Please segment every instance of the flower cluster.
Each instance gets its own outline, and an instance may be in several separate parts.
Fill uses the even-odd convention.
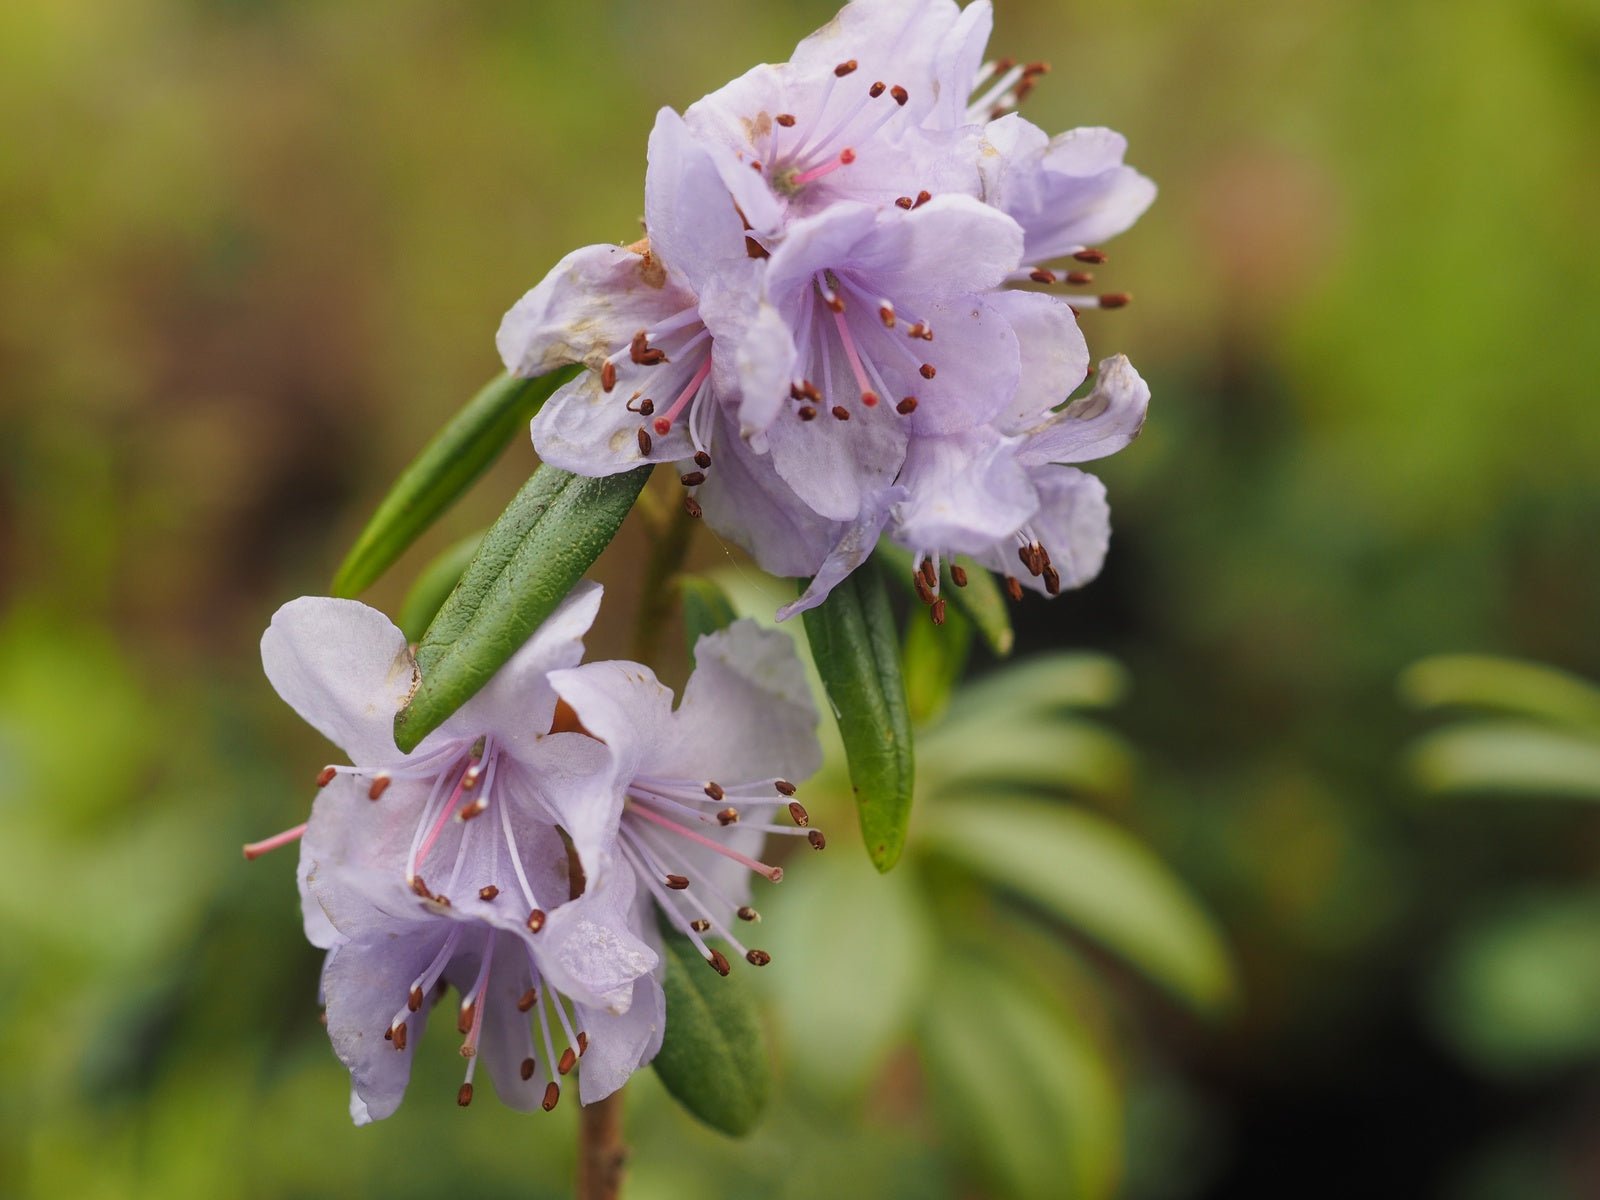
[[[1110,531],[1103,485],[1074,465],[1116,452],[1140,431],[1149,391],[1124,357],[1102,361],[1091,392],[1065,404],[1091,372],[1076,309],[1126,304],[1125,294],[1063,296],[1051,286],[1086,287],[1094,281],[1081,265],[1105,261],[1096,244],[1130,226],[1154,198],[1154,185],[1123,162],[1124,140],[1109,129],[1079,128],[1052,139],[1016,111],[1048,67],[982,60],[993,18],[988,0],[854,0],[782,64],[759,66],[685,110],[662,109],[649,141],[645,197],[646,238],[631,246],[591,246],[571,253],[505,315],[497,342],[509,371],[530,377],[576,361],[589,368],[549,399],[533,423],[534,446],[545,461],[583,475],[604,476],[651,462],[677,463],[687,506],[776,575],[812,577],[806,593],[779,616],[814,606],[887,535],[913,552],[920,592],[939,618],[940,561],[961,553],[1004,575],[1015,599],[1024,584],[1050,595],[1090,580],[1102,564]]]
[[[796,834],[822,847],[792,783],[814,772],[821,759],[806,679],[788,637],[744,621],[699,639],[695,669],[679,705],[646,667],[622,661],[580,665],[583,638],[599,608],[600,588],[583,584],[485,687],[408,755],[395,747],[392,721],[418,684],[417,666],[403,634],[380,613],[355,601],[304,597],[280,608],[262,640],[263,665],[278,694],[351,759],[319,773],[320,790],[307,825],[246,849],[247,857],[301,837],[300,883],[306,935],[327,954],[321,982],[327,1030],[352,1079],[351,1113],[362,1124],[395,1111],[409,1080],[412,1049],[450,987],[460,996],[454,1021],[466,1067],[457,1101],[470,1104],[481,1058],[502,1101],[518,1109],[554,1108],[565,1077],[577,1067],[581,1102],[603,1099],[660,1049],[665,1021],[660,952],[663,927],[687,937],[719,974],[731,967],[712,937],[758,967],[771,957],[741,941],[735,930],[758,917],[748,895],[753,874],[777,882],[782,870],[759,859],[768,833]]]

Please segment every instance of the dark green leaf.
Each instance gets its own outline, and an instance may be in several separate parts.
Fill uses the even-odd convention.
[[[993,653],[1000,657],[1008,657],[1014,646],[1014,636],[1004,595],[990,572],[962,556],[954,561],[964,572],[966,584],[960,587],[955,586],[948,563],[943,570],[940,594],[947,600],[948,606],[960,612],[974,624]],[[886,539],[880,542],[875,552],[891,575],[903,581],[911,592],[913,554]]]
[[[699,955],[687,938],[663,925],[662,931],[666,1017],[664,1040],[653,1065],[667,1090],[692,1114],[711,1127],[735,1137],[746,1136],[756,1127],[770,1093],[770,1070],[755,1003],[738,970],[724,978]]]
[[[912,720],[919,727],[936,719],[945,709],[966,665],[971,643],[972,625],[957,609],[947,609],[944,623],[936,626],[923,611],[913,611],[905,632],[902,661],[906,689]]]
[[[691,656],[700,637],[727,627],[737,619],[737,614],[729,598],[719,585],[704,576],[684,575],[677,580],[682,602],[684,627]]]
[[[408,466],[380,504],[339,569],[332,584],[333,595],[352,598],[371,584],[486,470],[519,430],[523,430],[547,397],[582,369],[573,365],[535,379],[519,379],[503,374],[488,384],[459,411]]]
[[[485,531],[480,530],[449,547],[432,561],[417,578],[402,603],[397,623],[409,641],[414,643],[419,641],[470,563],[483,539]]]
[[[649,467],[598,479],[581,477],[544,465],[537,470],[485,536],[475,557],[424,635],[416,653],[421,682],[410,702],[395,718],[395,739],[401,749],[409,752],[483,686],[563,600],[613,538],[648,477]]]
[[[900,670],[898,641],[883,574],[871,567],[856,570],[832,591],[823,604],[802,614],[812,655],[836,719],[845,752],[868,856],[881,872],[891,869],[900,856],[905,840],[912,801],[913,747],[905,687]]]

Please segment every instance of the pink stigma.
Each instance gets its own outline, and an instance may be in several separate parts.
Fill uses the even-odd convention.
[[[792,182],[796,186],[804,185],[833,172],[843,166],[849,165],[855,161],[855,154],[852,148],[845,147],[836,158],[830,160],[819,166],[795,176]]]
[[[654,429],[658,435],[666,435],[670,430],[673,422],[700,389],[711,370],[711,357],[709,353],[688,384],[665,413],[654,421]]]

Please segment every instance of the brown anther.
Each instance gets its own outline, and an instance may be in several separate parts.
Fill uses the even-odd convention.
[[[901,196],[894,201],[895,205],[903,209],[908,210],[912,208],[914,202],[911,196]]]
[[[746,922],[751,922],[760,921],[759,913],[752,906],[742,906],[737,910],[736,914],[739,919]]]
[[[812,421],[816,416],[816,409],[806,404],[797,410],[798,417],[803,421]]]
[[[1086,248],[1073,254],[1072,257],[1077,261],[1090,264],[1101,264],[1107,261],[1107,255],[1103,251],[1093,248]]]
[[[586,1052],[588,1040],[586,1032],[580,1031],[577,1036],[577,1051],[580,1059]]]
[[[771,956],[768,952],[758,949],[749,949],[745,955],[747,962],[755,966],[759,967],[767,965],[771,962]]]
[[[724,791],[720,785],[714,781],[708,781],[703,790],[706,796],[714,802],[719,802],[723,799],[725,795]]]
[[[464,771],[461,781],[461,786],[464,791],[469,791],[476,787],[483,771],[475,764]]]
[[[820,830],[813,829],[808,832],[807,839],[812,848],[820,851],[826,847],[826,838]]]
[[[690,927],[694,932],[703,933],[709,930],[711,926],[710,921],[701,917],[690,922]]]
[[[949,568],[952,581],[955,586],[966,588],[968,581],[967,571],[960,565],[952,563]]]
[[[875,99],[882,95],[886,88],[886,84],[881,81],[876,81],[869,89],[869,97]]]
[[[725,956],[719,950],[712,950],[707,960],[710,965],[723,977],[728,976],[731,968]]]
[[[531,988],[524,992],[517,1002],[517,1007],[519,1011],[525,1013],[531,1010],[533,1006],[537,1003],[538,993],[536,988]]]
[[[931,607],[931,617],[934,624],[941,627],[945,622],[947,609],[944,597],[937,597]]]
[[[1094,283],[1094,277],[1092,273],[1083,271],[1073,271],[1068,273],[1064,276],[1066,283],[1071,285],[1082,286],[1088,285]]]
[[[477,1006],[475,1002],[470,1002],[460,1006],[458,1013],[457,1028],[459,1033],[464,1036],[470,1033],[474,1020]]]
[[[500,892],[496,885],[490,884],[480,888],[478,895],[481,901],[488,902],[492,902]]]
[[[614,363],[608,360],[603,363],[600,373],[601,382],[603,391],[608,394],[614,390],[616,383],[616,369]]]
[[[905,396],[896,406],[896,411],[901,415],[908,415],[916,410],[918,402],[916,396]]]
[[[744,239],[747,258],[759,260],[769,258],[771,253],[758,241],[753,237],[746,235]],[[758,164],[751,164],[756,165],[759,170]]]
[[[775,120],[778,125],[786,128],[790,128],[794,126],[796,122],[794,115],[786,113],[776,115]]]
[[[652,398],[644,398],[640,403],[637,410],[641,415],[650,416],[654,411],[654,403]]]
[[[432,895],[420,874],[411,878],[410,885],[415,894],[425,899],[432,899]]]
[[[1024,76],[1029,77],[1041,75],[1050,73],[1052,68],[1049,62],[1040,60],[1030,63],[1025,66],[1023,72]]]
[[[855,59],[851,59],[840,63],[834,68],[834,74],[838,77],[844,77],[850,74],[856,70],[858,65]]]
[[[1016,60],[1011,57],[998,59],[993,65],[992,73],[984,78],[990,78],[1002,75],[1011,70],[1016,64]]]
[[[787,807],[789,814],[796,825],[803,828],[809,826],[809,815],[806,809],[797,801],[790,801]]]
[[[392,1041],[394,1033],[394,1027],[387,1027],[383,1036],[385,1041]]]
[[[530,1057],[523,1059],[521,1063],[519,1073],[522,1080],[526,1082],[530,1080],[535,1072],[536,1068],[536,1062],[534,1058]]]
[[[935,366],[929,363],[922,363],[919,369],[919,372],[923,378],[932,380],[936,375],[937,371]]]
[[[919,572],[914,572],[912,577],[914,589],[919,600],[925,605],[933,603],[934,597],[931,590]]]
[[[541,1105],[544,1111],[549,1112],[556,1107],[560,1097],[560,1087],[552,1080],[547,1086]]]
[[[894,328],[896,319],[894,307],[889,302],[883,302],[879,308],[879,314],[882,324],[887,328]]]
[[[1019,602],[1023,599],[1023,590],[1020,583],[1015,577],[1007,575],[1004,580],[1005,590],[1012,601]]]
[[[1054,284],[1058,278],[1054,272],[1046,268],[1036,267],[1029,272],[1029,278],[1034,282],[1042,284]]]
[[[644,362],[644,355],[649,351],[648,336],[648,330],[641,329],[634,334],[630,342],[630,358],[636,364]]]
[[[432,899],[436,904],[444,908],[448,908],[452,907],[452,903],[450,899],[447,895],[441,893],[433,896]]]
[[[930,558],[923,558],[918,569],[923,580],[930,589],[936,588],[938,584],[938,576]]]
[[[914,201],[913,208],[917,208],[929,202],[932,198],[931,192],[925,190],[920,190],[917,195]]]
[[[397,1051],[404,1051],[406,1047],[408,1038],[408,1022],[403,1021],[393,1027],[390,1032],[392,1043]]]
[[[816,403],[821,403],[822,399],[822,395],[820,390],[815,383],[808,379],[801,380],[801,391],[806,397]]]
[[[647,456],[652,452],[653,446],[652,440],[648,431],[642,425],[637,432],[637,442],[639,451],[642,456]]]
[[[330,765],[323,768],[318,774],[316,778],[316,784],[318,788],[324,788],[337,776],[337,770],[335,766]]]
[[[408,993],[407,1000],[407,1007],[409,1011],[414,1012],[420,1011],[424,999],[424,995],[420,986],[414,985]]]
[[[702,507],[692,495],[685,494],[683,501],[683,507],[685,512],[690,518],[697,519],[701,518],[703,514]]]
[[[824,296],[824,300],[829,309],[835,313],[843,313],[846,308],[844,298],[836,293],[830,293]]]
[[[719,824],[725,827],[737,823],[740,819],[740,813],[736,808],[728,807],[718,812],[717,817]]]
[[[762,163],[758,160],[753,160],[748,164],[752,170],[759,174],[763,169]]]
[[[572,1047],[568,1046],[562,1053],[558,1063],[558,1073],[564,1076],[568,1074],[576,1064],[577,1056]]]
[[[880,400],[875,391],[867,390],[862,392],[860,397],[864,406],[869,408],[876,407]]]
[[[486,809],[488,805],[487,798],[481,796],[462,809],[459,815],[462,821],[469,821],[481,815]]]
[[[792,796],[796,794],[797,790],[796,786],[787,780],[780,779],[775,781],[774,786],[778,793],[785,796]]]
[[[473,1097],[473,1084],[464,1082],[458,1090],[457,1097],[457,1101],[458,1105],[464,1108],[470,1105]]]
[[[920,338],[923,330],[927,327],[921,322],[916,322],[907,329],[906,333],[908,337],[913,339]]]
[[[664,879],[665,884],[669,889],[676,890],[686,890],[690,885],[690,881],[687,877],[677,874],[667,874]]]
[[[696,470],[680,475],[680,483],[686,487],[693,487],[704,483],[706,478],[704,472]]]
[[[391,777],[386,773],[381,772],[373,778],[368,790],[369,800],[377,801],[389,787],[392,781]]]
[[[1034,566],[1034,558],[1031,545],[1018,545],[1017,554],[1021,563],[1032,574],[1036,575],[1040,573]]]
[[[903,86],[896,84],[890,90],[891,95],[898,105],[903,106],[908,102],[909,96],[908,92]]]
[[[831,415],[836,419],[842,421],[846,421],[850,419],[850,413],[845,407],[837,405],[831,409]]]
[[[1124,307],[1130,303],[1132,297],[1127,293],[1103,293],[1099,298],[1100,307],[1104,309],[1115,309]]]
[[[537,933],[544,927],[547,917],[543,910],[536,908],[530,912],[525,924],[531,933]]]
[[[702,469],[708,469],[711,464],[711,456],[706,451],[698,451],[694,454],[693,459],[697,466]]]
[[[1053,596],[1059,594],[1061,587],[1059,574],[1053,566],[1046,565],[1043,574],[1044,580],[1048,594]]]

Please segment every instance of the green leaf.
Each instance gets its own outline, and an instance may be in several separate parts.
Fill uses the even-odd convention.
[[[1232,998],[1232,974],[1228,955],[1217,929],[1188,889],[1146,848],[1125,831],[1102,818],[1078,809],[1032,801],[991,797],[977,802],[930,804],[923,834],[927,849],[1032,902],[1114,952],[1177,997],[1206,1014],[1222,1010]]]
[[[937,625],[922,612],[913,612],[905,632],[902,657],[902,666],[912,721],[918,727],[935,720],[945,709],[967,663],[972,637],[972,624],[954,608],[947,610],[943,625]]]
[[[1550,794],[1600,801],[1600,738],[1516,720],[1484,720],[1456,726],[1425,736],[1416,743],[1409,756],[1410,770],[1420,786],[1429,792],[1485,792]]]
[[[557,607],[613,538],[649,475],[650,467],[602,478],[584,478],[542,464],[487,533],[474,559],[426,632],[416,652],[421,681],[408,706],[395,717],[395,736],[398,747],[409,752],[482,687]]]
[[[480,530],[455,543],[435,558],[416,579],[401,605],[397,624],[410,642],[419,641],[470,563],[483,539],[485,531]]]
[[[1102,655],[1085,653],[1057,653],[1037,657],[990,674],[962,688],[952,704],[951,719],[987,716],[1009,721],[1012,715],[1032,710],[1053,710],[1071,708],[1107,708],[1121,701],[1128,689],[1127,671],[1113,659]]]
[[[727,595],[717,583],[703,576],[681,575],[677,581],[682,603],[684,626],[691,658],[699,638],[727,627],[737,619],[737,613]]]
[[[1124,798],[1132,793],[1135,757],[1123,738],[1090,722],[1060,714],[1038,711],[1003,717],[946,719],[925,737],[919,755],[928,797],[969,794],[977,789],[993,791],[997,786],[1060,793],[1082,793],[1103,798]]]
[[[1445,655],[1422,660],[1402,674],[1399,685],[1402,696],[1419,708],[1462,706],[1485,708],[1528,717],[1540,717],[1571,726],[1600,731],[1600,689],[1574,675],[1542,665],[1489,656],[1471,655]]]
[[[770,1094],[770,1069],[754,1000],[739,971],[723,978],[703,960],[687,938],[663,924],[662,932],[666,1018],[664,1041],[652,1065],[668,1091],[693,1115],[713,1128],[734,1137],[746,1136],[757,1126]]]
[[[964,557],[955,560],[965,574],[966,586],[955,586],[948,563],[943,567],[941,593],[949,606],[960,612],[975,625],[992,652],[1000,657],[1007,657],[1014,647],[1014,634],[1005,597],[991,572]],[[884,538],[874,552],[889,573],[906,584],[910,593],[914,557],[910,552]]]
[[[904,847],[913,793],[913,745],[905,688],[900,669],[898,641],[884,578],[879,570],[859,568],[838,585],[821,605],[802,614],[813,658],[835,717],[844,748],[867,854],[880,872],[894,867]]]
[[[548,396],[582,369],[576,364],[534,379],[518,379],[503,373],[487,385],[460,410],[406,468],[364,528],[334,578],[332,589],[335,596],[354,597],[370,585],[487,469],[519,430],[523,430]]]

